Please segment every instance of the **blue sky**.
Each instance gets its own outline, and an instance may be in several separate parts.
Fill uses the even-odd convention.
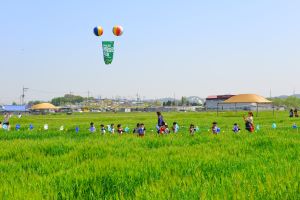
[[[137,93],[146,98],[156,98],[175,95],[177,97],[194,95],[202,97],[213,94],[223,94],[256,93],[267,97],[272,88],[272,95],[291,94],[294,89],[299,93],[300,20],[300,2],[295,0],[278,1],[272,0],[224,1],[220,0],[210,1],[192,0],[182,1],[178,0],[126,1],[80,1],[72,0],[59,1],[7,0],[1,2],[0,23],[0,52],[1,56],[0,63],[1,74],[0,103],[18,102],[21,94],[23,85],[29,88],[26,100],[39,99],[45,100],[71,92],[85,96],[89,90],[92,96],[113,97],[119,96],[132,97]],[[114,40],[116,44],[113,65],[107,66],[103,63],[101,44],[101,40]],[[117,24],[124,26],[124,33],[122,37],[115,38],[110,30]],[[93,28],[100,24],[104,29],[104,37],[98,38],[93,35]]]

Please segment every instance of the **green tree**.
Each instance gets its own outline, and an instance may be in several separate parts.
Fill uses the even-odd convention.
[[[299,108],[300,106],[300,98],[298,98],[294,96],[290,96],[285,99],[277,98],[271,98],[270,100],[272,101],[275,106],[284,106],[290,108]]]
[[[37,100],[33,100],[35,101],[30,101],[29,100],[28,105],[33,105],[42,103],[44,101]]]
[[[182,106],[188,106],[190,104],[187,98],[188,97],[182,96],[180,104]]]
[[[65,105],[70,104],[75,104],[83,102],[86,99],[83,97],[70,94],[67,94],[62,97],[56,97],[51,100],[51,103],[57,106]]]

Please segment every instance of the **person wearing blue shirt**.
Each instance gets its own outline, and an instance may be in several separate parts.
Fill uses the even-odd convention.
[[[219,134],[220,133],[220,129],[217,125],[217,122],[213,122],[212,125],[211,129],[213,134]]]
[[[177,123],[178,122],[173,122],[173,124],[172,129],[173,133],[177,133],[179,129],[179,127]]]
[[[97,130],[96,129],[93,122],[90,123],[90,128],[89,129],[91,133],[93,133]]]
[[[137,129],[138,134],[140,137],[144,137],[145,133],[145,128],[143,123],[142,122],[139,126],[138,131]]]
[[[232,130],[234,133],[237,133],[241,130],[240,129],[237,123],[235,123]]]

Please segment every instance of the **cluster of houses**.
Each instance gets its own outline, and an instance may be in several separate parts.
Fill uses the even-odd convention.
[[[150,112],[161,111],[165,112],[172,111],[197,111],[222,110],[226,111],[231,110],[272,110],[273,108],[272,102],[258,95],[252,94],[245,94],[243,95],[216,95],[208,96],[205,101],[202,105],[194,106],[162,106],[162,104],[149,104],[141,102],[138,104],[131,104],[119,102],[115,103],[105,104],[100,107],[92,102],[90,102],[89,106],[76,105],[72,105],[61,107],[57,107],[49,103],[43,103],[31,106],[25,105],[4,105],[0,106],[0,112],[25,113],[31,113],[35,114],[46,113],[62,112],[70,114],[73,112],[107,112],[111,111],[116,112]]]

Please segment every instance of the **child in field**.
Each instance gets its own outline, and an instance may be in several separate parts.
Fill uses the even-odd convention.
[[[137,131],[138,135],[138,136],[143,137],[144,137],[145,133],[145,128],[143,123],[142,123],[138,125],[140,126],[139,127]]]
[[[96,127],[95,127],[93,122],[92,123],[91,121],[89,130],[92,134],[93,133],[96,131]]]
[[[165,124],[165,129],[164,133],[167,134],[169,134],[170,133],[170,129],[169,129],[167,124]]]
[[[2,122],[0,120],[0,129],[2,129]]]
[[[140,129],[140,123],[137,123],[136,127],[133,129],[133,134],[137,134],[138,132],[139,127]]]
[[[241,130],[240,129],[237,123],[235,123],[232,130],[234,133],[237,133]]]
[[[295,117],[299,117],[297,108],[295,108],[294,111],[294,115]]]
[[[123,130],[125,133],[129,133],[130,129],[127,125]]]
[[[159,134],[164,134],[165,132],[166,126],[164,122],[163,121],[162,126],[160,126],[159,130]]]
[[[118,124],[117,127],[117,131],[119,134],[123,134],[123,129],[121,124]]]
[[[10,125],[9,120],[11,116],[9,113],[5,113],[4,119],[2,125],[3,128],[6,127],[5,129],[9,130],[10,129]]]
[[[179,127],[177,123],[178,122],[173,122],[173,124],[172,129],[173,133],[177,133],[179,129]]]
[[[146,132],[146,128],[144,124],[145,123],[142,123],[140,124],[144,131],[144,135]]]
[[[289,113],[289,117],[292,118],[294,115],[293,109],[290,109]]]
[[[112,134],[114,134],[114,130],[115,132],[114,128],[114,124],[111,124],[109,127],[109,132]]]
[[[211,129],[213,134],[217,134],[220,133],[220,128],[217,127],[217,122],[213,122],[212,125]]]
[[[190,124],[190,126],[189,130],[191,135],[194,135],[196,131],[196,129],[194,125],[195,124]]]
[[[100,131],[103,136],[106,132],[105,128],[103,124],[101,124],[100,127]]]

